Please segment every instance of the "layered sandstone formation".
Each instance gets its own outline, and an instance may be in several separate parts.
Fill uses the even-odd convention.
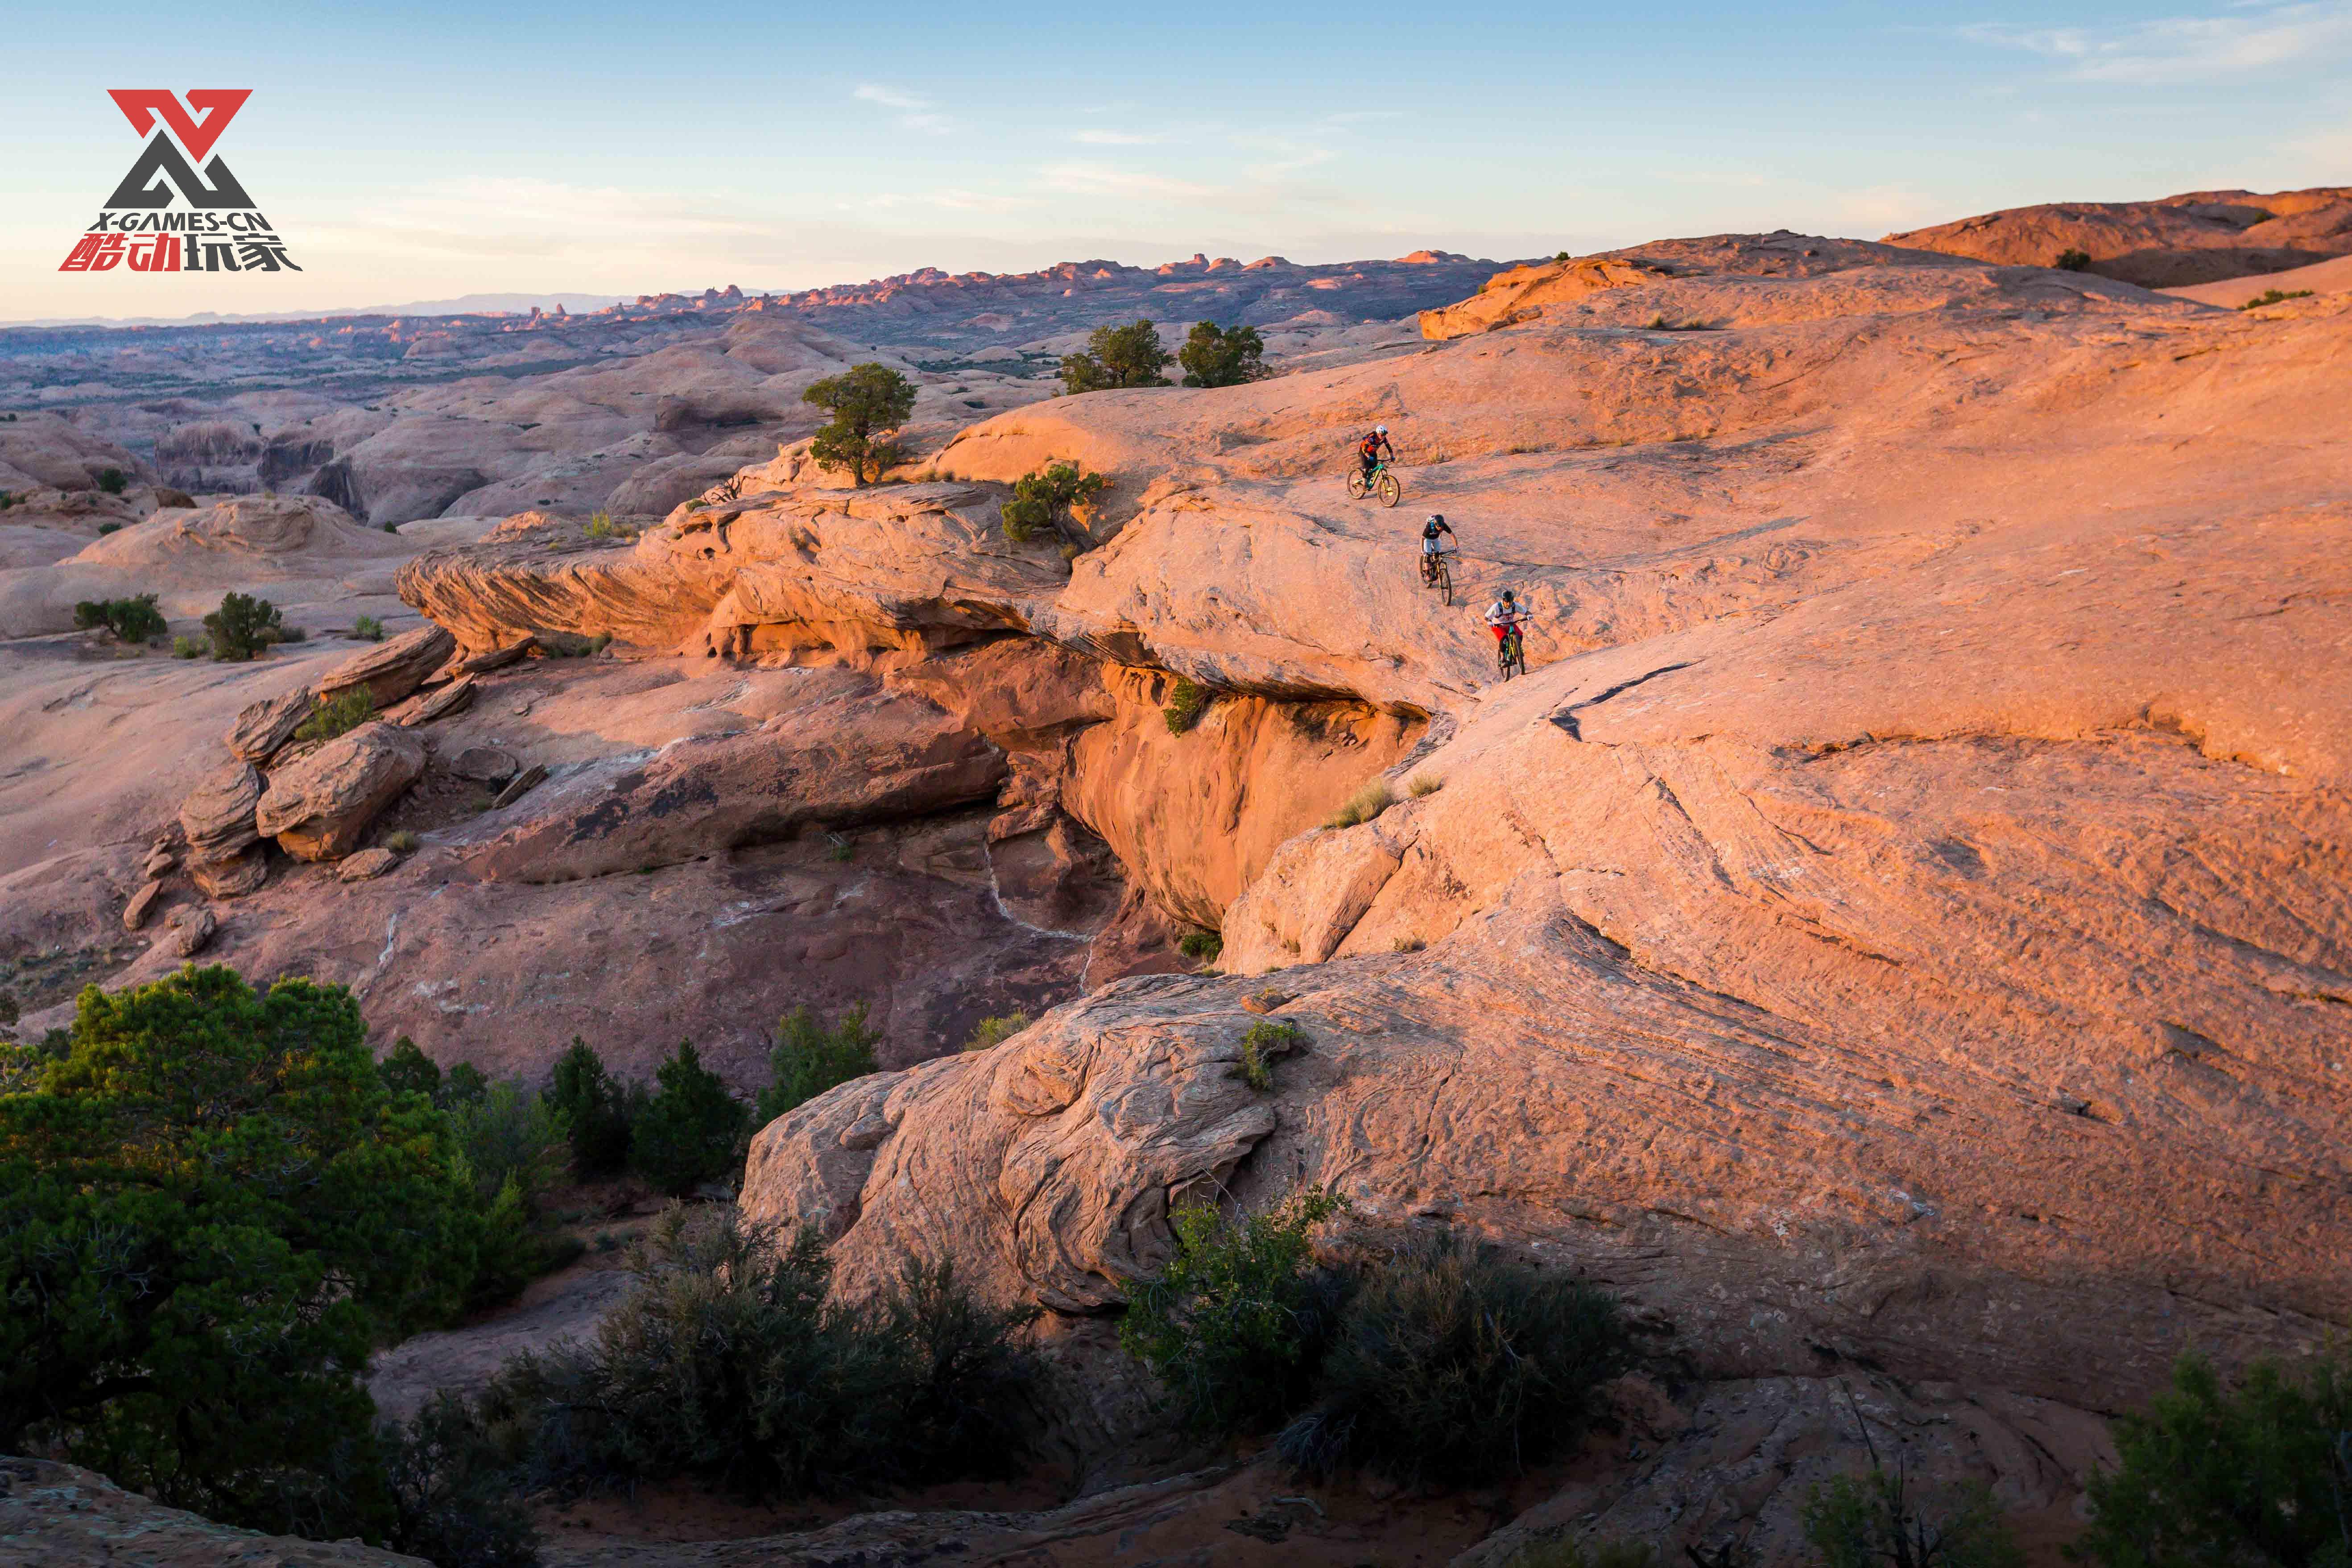
[[[1002,481],[1054,455],[1114,472],[1136,499],[1027,631],[1286,708],[1316,692],[1434,721],[1393,777],[1440,786],[1365,826],[1292,837],[1216,908],[1229,978],[1130,980],[1063,1010],[999,1048],[848,1085],[762,1132],[746,1199],[761,1216],[824,1225],[851,1279],[878,1279],[908,1254],[951,1257],[1003,1292],[1072,1313],[1105,1310],[1166,1253],[1168,1205],[1207,1190],[1252,1205],[1323,1181],[1381,1223],[1464,1223],[1598,1274],[1710,1372],[1754,1375],[1859,1362],[2114,1407],[2147,1393],[2179,1351],[2293,1353],[2352,1319],[2338,1258],[2352,1239],[2341,1129],[2351,1105],[2352,882],[2341,440],[2352,310],[2342,297],[2226,315],[2105,280],[1791,237],[1667,244],[1502,285],[1498,310],[1444,313],[1423,355],[1223,393],[1089,395],[977,426],[940,456],[960,474]],[[1439,606],[1411,578],[1410,518],[1427,506],[1454,521],[1469,606],[1512,584],[1534,606],[1531,679],[1494,687],[1474,608]],[[1411,500],[1404,520],[1346,503],[1331,468],[1349,432],[1379,416],[1398,435]],[[1265,1016],[1297,1025],[1310,1045],[1259,1095],[1234,1076],[1243,1035]],[[1168,885],[1164,847],[1108,832],[1147,886]],[[1061,798],[1084,801],[1108,758],[1077,758]]]

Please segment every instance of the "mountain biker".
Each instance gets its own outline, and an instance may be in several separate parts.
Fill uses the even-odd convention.
[[[1395,461],[1395,452],[1389,440],[1388,427],[1381,423],[1360,441],[1359,450],[1364,481],[1369,485],[1384,452],[1389,461]]]
[[[1521,629],[1528,616],[1524,606],[1516,601],[1513,590],[1507,588],[1501,591],[1500,598],[1487,608],[1485,618],[1497,638],[1498,647],[1513,631]]]
[[[1450,548],[1439,541],[1441,532],[1450,541],[1456,539],[1442,514],[1432,514],[1426,519],[1421,532],[1423,575],[1428,578],[1433,570],[1434,559]],[[1459,548],[1457,541],[1454,547]]]

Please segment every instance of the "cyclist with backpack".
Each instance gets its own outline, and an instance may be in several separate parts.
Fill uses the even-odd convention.
[[[1523,628],[1529,616],[1524,605],[1517,601],[1513,590],[1506,588],[1486,612],[1486,621],[1497,637],[1498,660],[1505,668],[1505,679],[1509,678],[1509,666],[1515,664],[1522,674],[1525,670]]]
[[[1454,534],[1442,514],[1430,514],[1421,530],[1422,552],[1421,568],[1423,582],[1433,582],[1443,555],[1459,547]],[[1455,542],[1451,543],[1441,542],[1441,533],[1447,542]]]

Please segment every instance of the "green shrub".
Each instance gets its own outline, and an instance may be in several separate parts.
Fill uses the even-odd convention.
[[[312,709],[293,732],[295,740],[331,740],[374,720],[376,710],[371,689],[362,682],[331,698],[317,699]]]
[[[703,1068],[691,1042],[682,1042],[676,1052],[656,1069],[656,1089],[636,1117],[631,1134],[631,1158],[635,1170],[658,1191],[676,1196],[690,1195],[700,1186],[739,1173],[742,1163],[746,1109],[716,1075]]]
[[[168,626],[158,607],[158,595],[151,593],[126,598],[104,601],[84,601],[77,604],[74,617],[77,629],[105,629],[124,643],[142,643],[163,634]]]
[[[1027,542],[1049,527],[1067,536],[1066,523],[1074,517],[1084,517],[1093,499],[1108,488],[1109,480],[1100,474],[1086,474],[1076,462],[1053,462],[1015,480],[1013,497],[1001,508],[1001,525],[1007,540],[1016,543]]]
[[[16,503],[17,499],[13,493],[4,489],[0,489],[0,512],[4,512]]]
[[[398,829],[385,836],[382,842],[383,847],[404,858],[413,854],[421,847],[422,839],[415,832],[406,829]]]
[[[2120,1468],[2095,1472],[2087,1487],[2094,1520],[2068,1554],[2112,1568],[2166,1568],[2191,1564],[2229,1564],[2235,1568],[2342,1568],[2352,1560],[2352,1363],[2340,1347],[2306,1363],[2298,1377],[2273,1363],[2257,1362],[2232,1390],[2225,1388],[2210,1363],[2186,1355],[2174,1367],[2171,1386],[2140,1413],[2120,1416],[2112,1424]]]
[[[1263,362],[1264,343],[1255,329],[1242,324],[1223,330],[1213,322],[1205,321],[1195,323],[1177,358],[1186,373],[1181,384],[1191,387],[1220,387],[1242,384],[1271,374]]]
[[[1236,1073],[1254,1091],[1269,1091],[1274,1086],[1272,1063],[1306,1048],[1307,1036],[1296,1025],[1263,1021],[1254,1024],[1244,1037]]]
[[[370,616],[362,615],[355,617],[352,633],[355,639],[379,643],[384,639],[385,631],[379,618]]]
[[[128,478],[122,469],[109,466],[101,470],[97,479],[97,488],[107,494],[116,496],[122,494],[127,487]]]
[[[745,1226],[730,1208],[688,1211],[673,1205],[631,1257],[640,1282],[585,1345],[567,1342],[510,1363],[484,1394],[485,1417],[519,1434],[529,1456],[524,1484],[571,1496],[683,1477],[754,1500],[858,1492],[1009,1473],[1027,1450],[1026,1405],[1035,1368],[1014,1337],[1034,1313],[993,1310],[973,1301],[948,1268],[909,1265],[896,1288],[870,1303],[827,1302],[829,1268],[819,1237],[805,1229],[787,1245],[777,1231]]]
[[[603,652],[614,640],[609,633],[590,637],[558,631],[543,631],[536,634],[536,645],[551,658],[588,658]]]
[[[373,1408],[359,1379],[382,1340],[446,1319],[470,1263],[475,1230],[443,1121],[421,1101],[387,1093],[372,1061],[357,1006],[344,989],[288,978],[257,994],[230,969],[190,967],[152,984],[81,994],[66,1057],[45,1063],[37,1089],[0,1096],[0,1453],[43,1446],[174,1506],[252,1528],[355,1533],[381,1496],[320,1496],[314,1475],[322,1456],[362,1447],[372,1439]]]
[[[1317,1407],[1284,1429],[1276,1442],[1286,1459],[1315,1475],[1359,1466],[1404,1485],[1485,1485],[1517,1472],[1577,1440],[1596,1411],[1596,1390],[1628,1363],[1628,1337],[1614,1300],[1566,1275],[1538,1273],[1474,1240],[1448,1232],[1407,1239],[1367,1277],[1349,1304],[1324,1363]]]
[[[509,1460],[472,1405],[445,1392],[425,1404],[406,1425],[384,1426],[380,1435],[391,1514],[383,1543],[392,1551],[424,1559],[440,1568],[534,1568],[539,1561],[535,1531],[513,1481]]]
[[[2273,288],[2266,290],[2261,295],[2245,302],[2238,308],[2242,310],[2248,310],[2273,305],[2294,299],[2312,297],[2315,291],[2311,289],[2303,289],[2284,291]]]
[[[1169,1390],[1180,1420],[1195,1430],[1223,1434],[1261,1431],[1279,1424],[1305,1404],[1347,1292],[1343,1276],[1315,1265],[1311,1231],[1344,1207],[1342,1199],[1311,1189],[1236,1224],[1203,1204],[1181,1206],[1171,1217],[1176,1253],[1158,1277],[1128,1285],[1129,1308],[1120,1326],[1121,1347],[1145,1363]]]
[[[627,1166],[633,1119],[644,1101],[641,1087],[634,1095],[608,1072],[596,1051],[576,1035],[568,1050],[557,1060],[543,1097],[551,1109],[565,1124],[573,1173],[583,1180],[613,1175]]]
[[[1008,1015],[982,1018],[963,1047],[967,1052],[991,1048],[1028,1027],[1032,1021],[1026,1012],[1016,1012]]]
[[[110,521],[100,523],[97,530],[99,537],[104,537],[110,535],[113,532],[120,531],[123,525],[120,521]]]
[[[1202,963],[1214,963],[1222,954],[1222,934],[1216,931],[1202,931],[1188,932],[1179,937],[1176,947],[1182,955]]]
[[[593,513],[585,528],[586,538],[600,541],[630,538],[629,531],[615,524],[608,511],[600,510]]]
[[[208,639],[182,635],[173,637],[172,651],[174,658],[194,659],[205,657],[210,653],[210,644]]]
[[[828,1028],[803,1006],[780,1018],[770,1058],[772,1083],[756,1096],[756,1121],[762,1126],[836,1085],[878,1071],[874,1047],[881,1035],[867,1025],[868,1007],[861,1002],[847,1008]]]
[[[1162,346],[1153,324],[1146,318],[1123,326],[1097,328],[1090,335],[1087,352],[1062,358],[1059,374],[1069,395],[1112,388],[1162,386],[1168,384],[1161,373],[1171,358]]]
[[[803,401],[825,409],[833,417],[812,437],[811,455],[822,468],[849,471],[856,486],[879,479],[881,473],[905,458],[903,447],[884,436],[904,425],[913,409],[917,390],[903,374],[870,361],[811,384],[803,395]]]
[[[1385,779],[1376,779],[1362,786],[1323,826],[1328,829],[1343,829],[1374,820],[1395,803],[1396,797]]]
[[[226,594],[218,610],[204,617],[214,659],[224,661],[251,660],[271,639],[268,633],[282,629],[281,612],[268,600],[232,592]]]
[[[1980,1482],[1931,1490],[1916,1485],[1899,1460],[1894,1471],[1876,1465],[1862,1478],[1841,1475],[1811,1489],[1801,1516],[1804,1531],[1825,1568],[2022,1568],[2023,1557],[2005,1526],[1989,1489]]]
[[[2068,248],[2062,251],[2053,261],[2053,266],[2058,269],[2079,272],[2087,270],[2092,263],[2092,258],[2086,252],[2074,248]]]
[[[1180,735],[1190,731],[1198,725],[1211,700],[1209,689],[1183,677],[1177,677],[1170,689],[1169,700],[1163,709],[1163,719],[1170,732]]]
[[[515,1079],[490,1082],[480,1095],[451,1104],[447,1109],[450,1129],[478,1198],[487,1209],[509,1184],[514,1187],[527,1215],[536,1215],[540,1194],[561,1180],[568,1153],[568,1129],[553,1110]]]

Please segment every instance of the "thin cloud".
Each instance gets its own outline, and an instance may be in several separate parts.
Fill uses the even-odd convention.
[[[2071,27],[2038,28],[1993,24],[1961,27],[1961,35],[1977,42],[2024,51],[2063,62],[2069,79],[2141,86],[2172,85],[2246,78],[2284,67],[2315,66],[2352,51],[2352,0],[2320,0],[2316,3],[2244,8],[2221,16],[2168,17],[2113,28]]]
[[[1042,172],[1045,183],[1049,188],[1071,194],[1113,197],[1200,201],[1218,195],[1213,187],[1099,163],[1071,163],[1050,165]]]
[[[1106,130],[1085,130],[1076,133],[1072,139],[1081,143],[1098,145],[1129,146],[1162,144],[1171,139],[1164,134]]]
[[[869,83],[857,86],[851,96],[857,100],[898,111],[898,122],[907,129],[931,133],[943,132],[952,128],[952,121],[938,112],[932,100],[907,91],[881,85]]]

